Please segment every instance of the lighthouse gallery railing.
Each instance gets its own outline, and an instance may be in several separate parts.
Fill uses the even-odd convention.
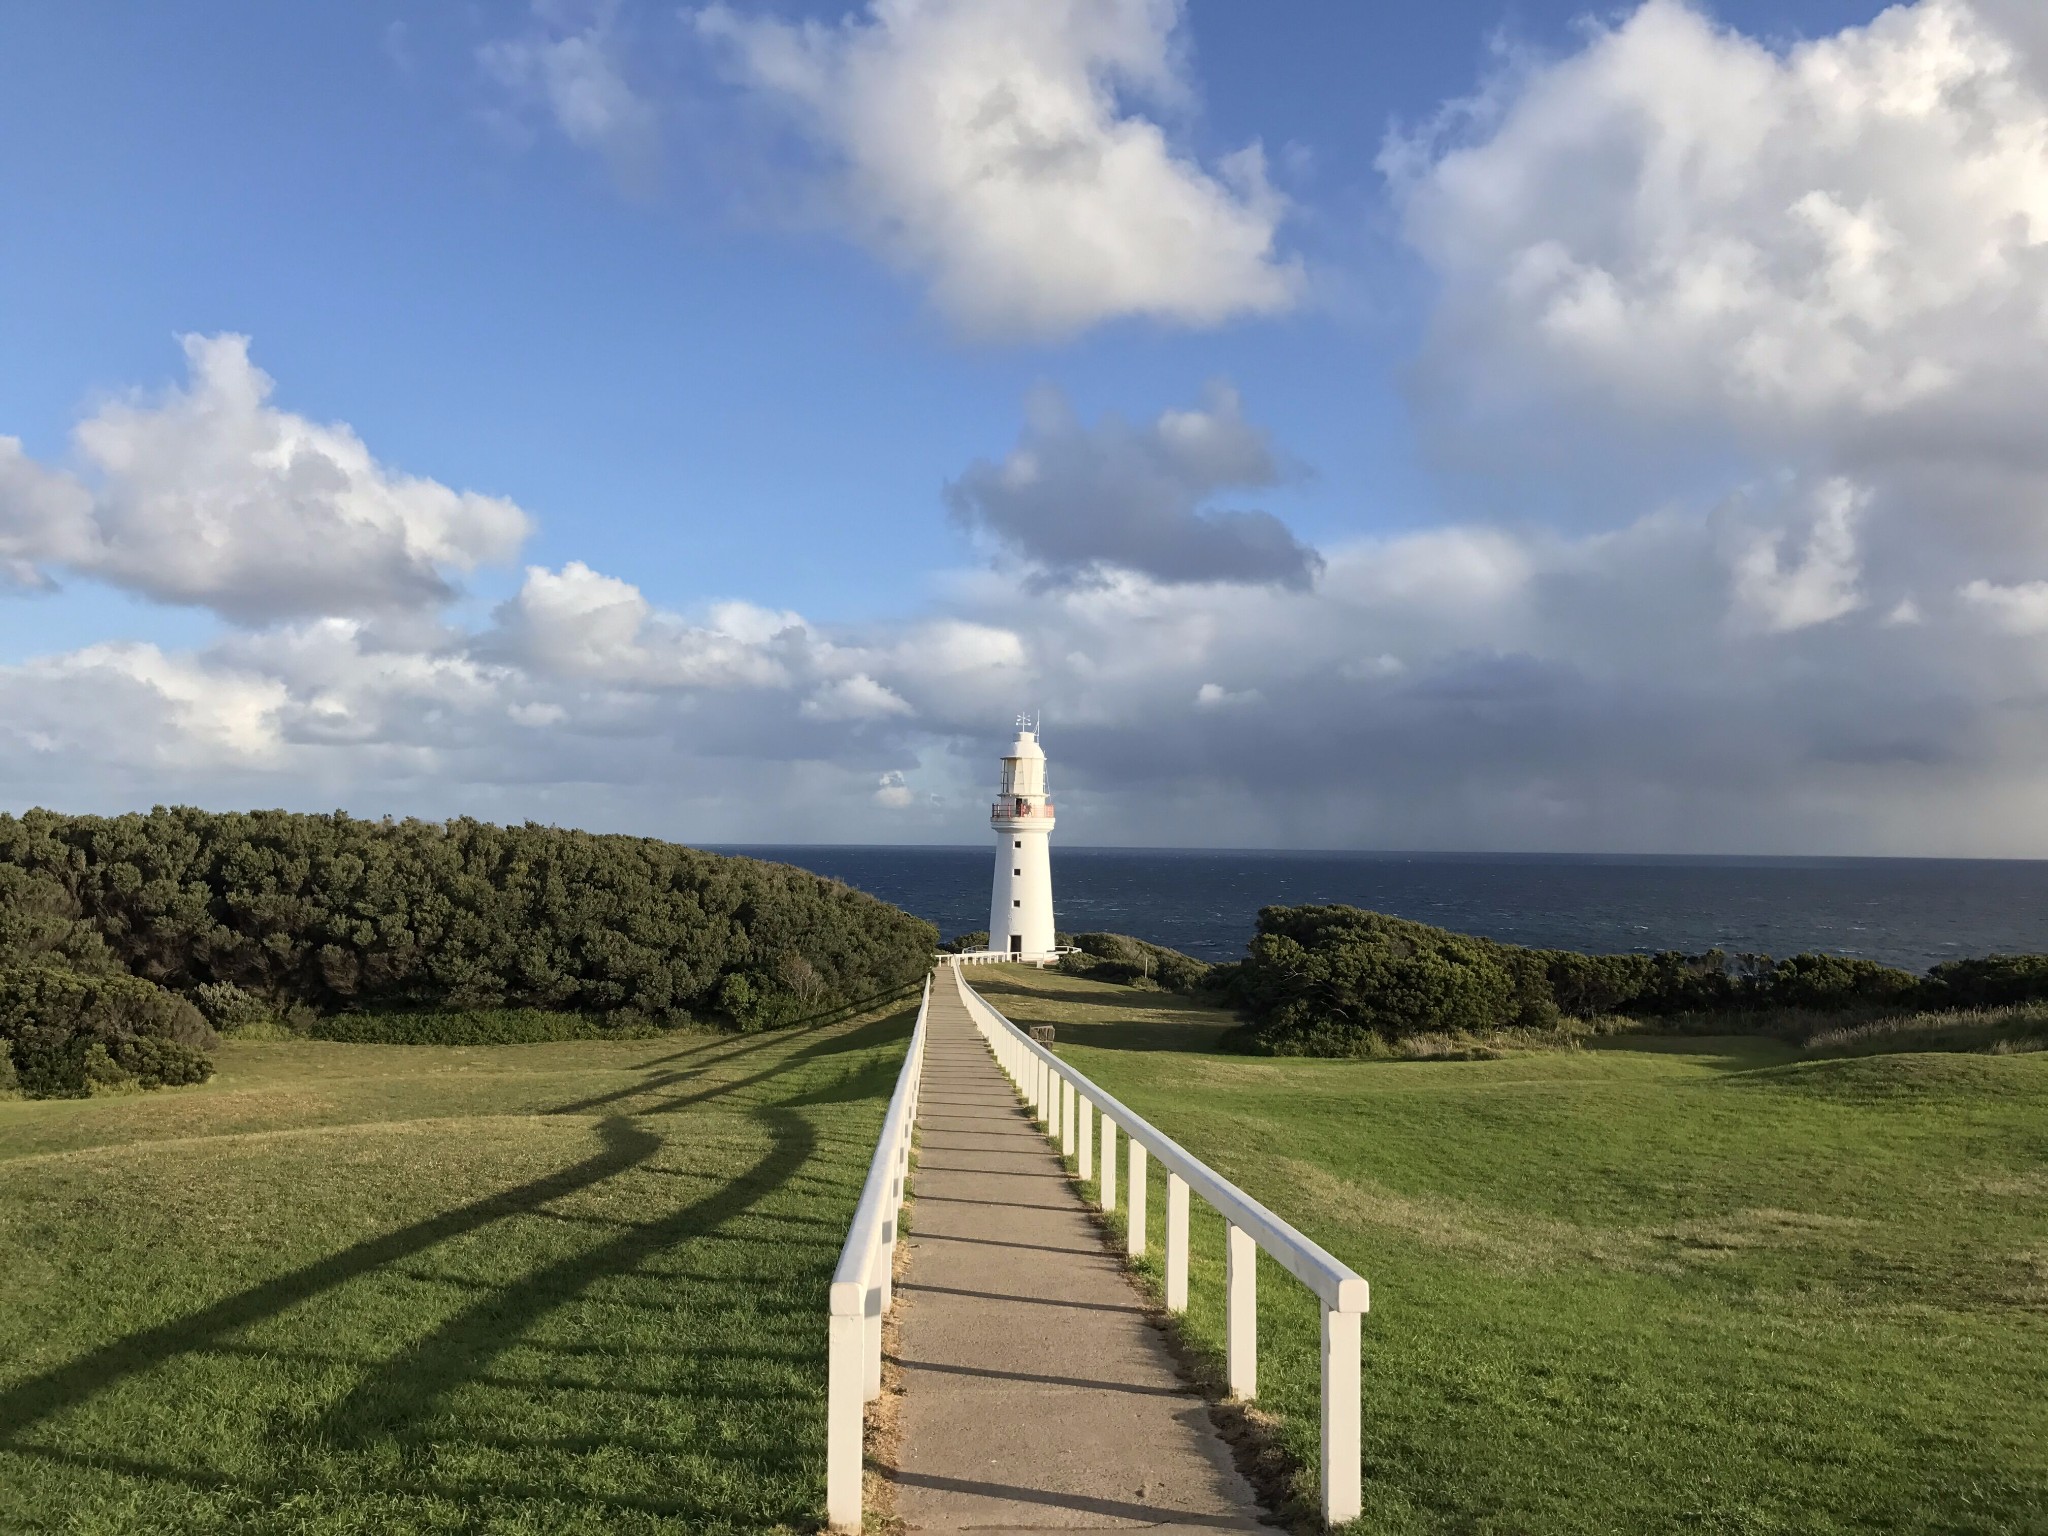
[[[1025,1034],[967,985],[957,962],[950,970],[970,1015],[1001,1066],[1063,1154],[1075,1157],[1081,1179],[1094,1177],[1096,1150],[1089,1120],[1100,1116],[1100,1203],[1105,1212],[1117,1206],[1116,1131],[1127,1138],[1127,1253],[1137,1258],[1146,1252],[1146,1157],[1157,1157],[1168,1171],[1164,1298],[1170,1312],[1187,1309],[1189,1191],[1194,1191],[1226,1222],[1226,1375],[1231,1393],[1247,1401],[1257,1394],[1255,1248],[1262,1248],[1321,1299],[1321,1489],[1323,1518],[1335,1526],[1362,1514],[1360,1321],[1370,1302],[1367,1281]]]

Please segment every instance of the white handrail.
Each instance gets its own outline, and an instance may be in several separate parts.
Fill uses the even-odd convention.
[[[1185,1311],[1187,1264],[1186,1198],[1191,1191],[1217,1210],[1226,1223],[1226,1365],[1232,1394],[1248,1400],[1256,1396],[1256,1325],[1254,1243],[1315,1292],[1322,1303],[1322,1514],[1334,1526],[1362,1514],[1360,1376],[1360,1317],[1370,1307],[1367,1281],[1033,1039],[967,985],[959,958],[948,957],[963,1002],[1005,1072],[1061,1150],[1095,1150],[1089,1140],[1091,1115],[1102,1116],[1100,1156],[1102,1207],[1115,1209],[1114,1134],[1120,1128],[1128,1140],[1129,1254],[1140,1257],[1146,1249],[1144,1159],[1156,1156],[1168,1171],[1166,1298],[1170,1311]],[[1083,1178],[1093,1157],[1081,1155]]]
[[[871,1165],[829,1290],[827,1514],[833,1528],[861,1529],[865,1404],[881,1396],[881,1322],[892,1307],[893,1260],[908,1172],[932,982],[927,976],[910,1044],[890,1100]]]

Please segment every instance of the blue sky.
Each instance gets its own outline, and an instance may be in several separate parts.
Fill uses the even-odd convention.
[[[523,6],[13,7],[0,22],[0,426],[29,468],[0,481],[1,666],[0,801],[109,809],[170,798],[545,817],[694,837],[968,840],[986,755],[1015,708],[1039,706],[1092,842],[1952,852],[2048,850],[2031,753],[2048,593],[2034,531],[2041,466],[2000,403],[2032,381],[2042,199],[2040,24],[2018,3],[1485,4],[1396,7],[1149,0],[740,6],[549,3]],[[1008,209],[895,116],[967,92],[1015,105],[1065,156]],[[376,466],[337,502],[221,464],[299,423],[345,432]],[[238,336],[275,389],[246,425],[201,450],[221,415],[193,395],[179,338]],[[446,531],[402,479],[512,504],[487,531]],[[106,441],[151,446],[124,470],[71,439],[113,409]],[[342,523],[362,568],[326,591],[316,576]],[[1627,340],[1593,336],[1589,294],[1626,318]],[[1087,181],[1111,152],[1137,155],[1118,191]],[[1060,467],[1028,494],[1012,483],[1024,461]],[[1090,266],[1097,239],[1133,264]]]

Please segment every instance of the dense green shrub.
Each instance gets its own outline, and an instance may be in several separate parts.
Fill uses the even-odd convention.
[[[1134,984],[1148,983],[1169,991],[1192,993],[1202,986],[1212,967],[1189,955],[1126,935],[1111,933],[1085,933],[1064,937],[1077,951],[1061,957],[1060,968],[1070,974],[1084,974],[1102,980]]]
[[[984,951],[988,948],[989,934],[985,929],[961,933],[941,948],[948,953],[971,953]]]
[[[661,1032],[645,1018],[597,1017],[535,1009],[472,1009],[459,1011],[353,1012],[322,1018],[312,1024],[309,1033],[316,1039],[356,1043],[455,1045],[464,1046],[514,1044],[601,1038],[650,1038]]]
[[[222,1034],[235,1034],[251,1028],[259,1029],[276,1022],[274,1011],[262,1001],[231,982],[199,983],[194,990],[194,1001],[210,1024]]]
[[[1760,954],[1730,957],[1721,951],[1596,956],[1507,945],[1346,906],[1264,908],[1246,960],[1210,971],[1207,985],[1236,1006],[1248,1024],[1237,1040],[1253,1049],[1290,1054],[1368,1054],[1415,1034],[1472,1035],[1505,1029],[1554,1030],[1564,1018],[1587,1020],[1616,1014],[1686,1021],[1687,1027],[1722,1031],[1793,1010],[1823,1014],[1925,1006],[1942,985],[1869,960],[1807,953],[1776,962]],[[2048,962],[2035,981],[2020,974],[1968,971],[1965,979],[1982,988],[2036,984],[2048,994]]]
[[[932,927],[850,887],[785,865],[714,855],[650,839],[461,820],[437,823],[265,812],[224,814],[160,808],[145,816],[69,817],[43,811],[0,817],[0,866],[42,906],[45,946],[77,942],[77,933],[51,927],[57,919],[85,925],[113,964],[182,993],[228,982],[278,1012],[293,1004],[322,1012],[518,1008],[674,1023],[697,1017],[757,1027],[787,1023],[921,976],[937,937]]]
[[[104,940],[89,922],[84,921],[78,903],[61,881],[0,861],[0,967],[52,965],[79,973],[100,974],[120,969]]]
[[[1889,1008],[1917,1005],[1926,996],[1926,983],[1908,972],[1865,959],[1827,954],[1805,953],[1777,962],[1766,975],[1756,978],[1768,1006],[1831,1012],[1870,1007]]]
[[[1493,952],[1502,946],[1343,905],[1262,908],[1250,952],[1231,978],[1231,996],[1255,1026],[1254,1042],[1259,1048],[1283,1054],[1349,1055],[1367,1048],[1371,1037],[1393,1039],[1418,1032],[1474,1032],[1504,1025],[1518,1010],[1516,979]]]
[[[81,1096],[95,1089],[130,1085],[149,1088],[202,1081],[212,1072],[211,1053],[219,1040],[192,1004],[146,981],[123,975],[89,976],[47,965],[0,969],[0,1044],[4,1044],[18,1088],[32,1097]]]
[[[1936,1005],[1969,1008],[1996,1007],[2048,999],[2048,955],[1995,955],[1940,963],[1931,969],[1928,979]]]

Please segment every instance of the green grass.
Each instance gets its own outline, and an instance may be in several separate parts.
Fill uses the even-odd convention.
[[[901,1010],[790,1033],[465,1048],[229,1041],[207,1086],[109,1099],[0,1104],[0,1530],[79,1532],[609,1532],[810,1529],[823,1509],[825,1295],[912,1018]]]
[[[2048,1532],[2048,1055],[1888,1054],[1817,1060],[1774,1040],[1625,1037],[1489,1061],[1275,1061],[1216,1052],[1225,1019],[1181,999],[1003,966],[968,978],[1018,1022],[1055,1022],[1061,1055],[1368,1277],[1375,1299],[1364,1329],[1367,1514],[1359,1529],[1377,1532]],[[1261,1260],[1261,1398],[1306,1490],[1313,1492],[1317,1376],[1315,1307],[1304,1287]],[[1197,1201],[1188,1338],[1212,1355],[1221,1345],[1222,1227]],[[1163,1230],[1163,1178],[1154,1161],[1149,1211],[1155,1255]]]

